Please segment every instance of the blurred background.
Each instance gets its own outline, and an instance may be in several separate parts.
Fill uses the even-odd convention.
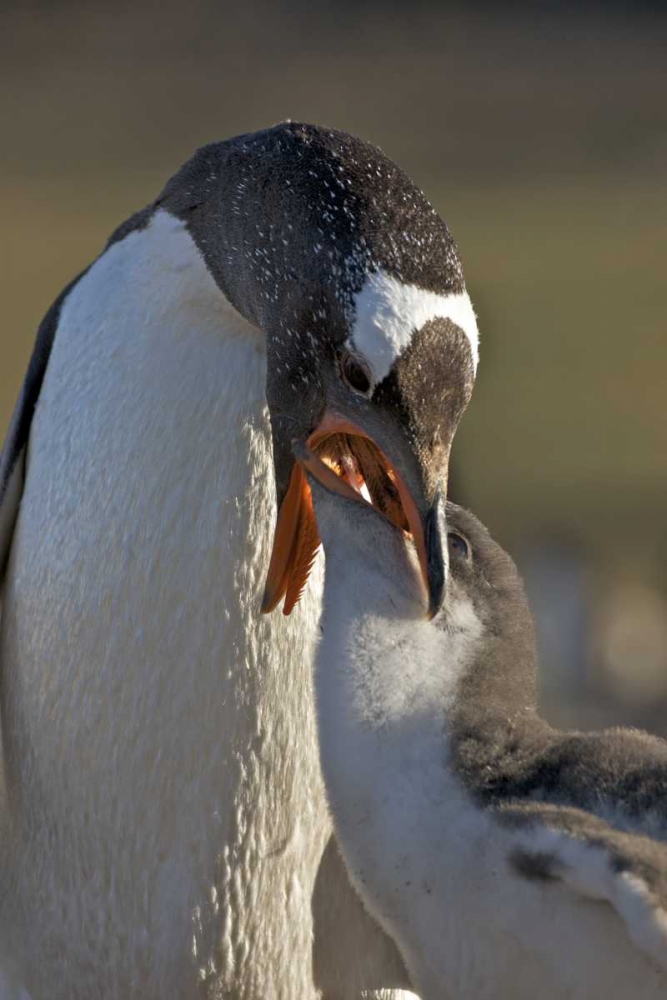
[[[448,222],[460,246],[483,340],[479,381],[455,447],[453,497],[472,507],[517,558],[526,576],[537,619],[543,662],[543,702],[550,719],[584,727],[616,722],[644,725],[667,735],[667,345],[665,311],[667,252],[667,6],[663,3],[447,3],[436,0],[348,0],[229,4],[221,0],[162,0],[158,3],[84,0],[3,0],[0,10],[0,304],[0,424],[3,434],[27,364],[38,322],[64,284],[95,256],[116,224],[154,197],[168,176],[202,143],[295,117],[352,131],[379,145],[411,174]]]

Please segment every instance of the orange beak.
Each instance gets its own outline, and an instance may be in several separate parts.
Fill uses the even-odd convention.
[[[284,596],[283,615],[289,615],[302,594],[320,544],[310,490],[301,462],[305,462],[310,471],[330,488],[346,497],[366,502],[349,484],[313,455],[294,464],[288,489],[279,510],[272,552],[261,610],[264,614],[272,611]],[[418,556],[423,579],[428,591],[428,566],[423,524],[415,503],[403,478],[392,465],[392,472]],[[333,433],[345,433],[370,439],[368,435],[351,421],[327,412],[320,424],[307,440],[307,448],[311,449]]]

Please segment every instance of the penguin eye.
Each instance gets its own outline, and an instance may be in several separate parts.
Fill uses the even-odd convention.
[[[462,558],[469,562],[471,556],[470,545],[464,536],[451,530],[448,534],[448,546],[450,559],[458,558]]]
[[[363,361],[356,355],[346,352],[341,356],[340,365],[340,370],[343,379],[349,387],[355,392],[365,396],[369,395],[373,388],[372,381],[369,370]]]

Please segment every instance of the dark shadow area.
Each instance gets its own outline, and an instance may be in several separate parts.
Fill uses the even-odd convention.
[[[323,1000],[350,1000],[364,991],[386,989],[411,989],[401,957],[394,944],[365,910],[350,883],[333,835],[324,850],[314,889],[312,903],[314,929],[313,964],[315,984],[322,990]]]

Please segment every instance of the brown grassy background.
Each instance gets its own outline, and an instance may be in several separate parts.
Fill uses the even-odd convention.
[[[312,120],[351,130],[379,144],[412,174],[447,220],[460,245],[483,339],[479,385],[456,442],[456,473],[459,493],[519,555],[537,552],[555,536],[576,553],[589,593],[577,686],[561,697],[582,720],[604,705],[605,716],[662,722],[667,664],[667,339],[665,335],[665,273],[667,262],[667,21],[655,6],[537,4],[337,3],[231,5],[196,0],[186,3],[16,3],[6,0],[0,11],[0,201],[2,205],[0,252],[0,425],[6,425],[24,372],[37,323],[65,282],[98,253],[113,226],[150,198],[199,144],[289,117]],[[632,686],[613,682],[618,650],[606,636],[624,587],[649,595],[640,605],[652,608],[649,627],[632,626],[620,646],[626,674],[649,661],[650,693],[633,701]],[[557,702],[559,665],[557,644],[545,650]]]

